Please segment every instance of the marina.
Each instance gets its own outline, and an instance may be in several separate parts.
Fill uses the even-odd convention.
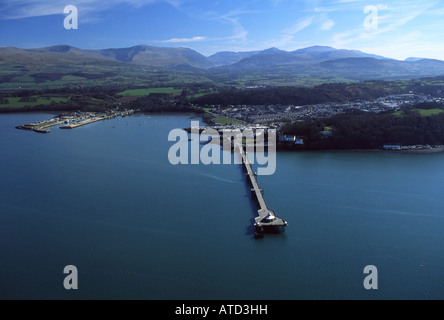
[[[88,118],[84,120],[79,121],[74,123],[69,123],[60,127],[60,129],[71,129],[86,125],[99,121],[106,119],[107,118],[101,117],[91,117],[93,118]]]
[[[25,124],[20,126],[16,127],[17,129],[28,130],[32,130],[39,133],[48,133],[52,132],[49,129],[49,128],[61,125],[64,123],[64,120],[54,118],[52,119],[39,122]]]
[[[85,113],[83,112],[65,113],[51,119],[42,121],[29,123],[21,125],[16,127],[18,129],[27,130],[31,130],[35,132],[42,133],[50,133],[49,128],[53,127],[60,126],[60,129],[73,129],[100,121],[115,118],[119,116],[124,117],[133,114],[135,110],[127,110],[119,111],[120,110],[103,113],[97,113],[91,112]]]

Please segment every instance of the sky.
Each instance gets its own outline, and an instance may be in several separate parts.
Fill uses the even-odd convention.
[[[402,60],[409,57],[418,57],[444,60],[444,1],[439,0],[289,0],[60,0],[0,0],[0,46],[7,47],[33,48],[64,44],[86,49],[122,48],[138,45],[150,45],[162,47],[189,47],[207,56],[222,51],[244,51],[261,50],[273,47],[289,51],[316,45],[330,46],[339,49],[352,49]],[[63,10],[69,4],[77,9],[77,29],[65,29],[65,21],[74,26],[76,12]]]

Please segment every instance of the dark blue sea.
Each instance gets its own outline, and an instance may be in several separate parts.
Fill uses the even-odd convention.
[[[444,154],[404,154],[385,152],[278,152],[275,175],[257,177],[268,206],[289,223],[285,233],[255,240],[252,227],[256,209],[242,167],[238,165],[170,165],[167,152],[174,143],[167,140],[171,129],[189,127],[192,121],[203,121],[196,115],[137,115],[109,120],[70,130],[53,129],[49,135],[14,129],[17,125],[52,118],[54,113],[0,114],[0,299],[230,299],[266,300],[321,299],[444,299]],[[65,290],[63,270],[69,264],[78,268],[78,290]],[[377,267],[377,290],[365,290],[363,283],[367,275],[362,272],[368,264]]]

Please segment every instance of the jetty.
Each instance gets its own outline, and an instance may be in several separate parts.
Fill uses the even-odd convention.
[[[235,149],[240,153],[242,160],[242,165],[246,172],[247,180],[251,187],[251,191],[257,203],[258,207],[258,215],[255,219],[254,228],[255,226],[255,237],[262,237],[264,233],[269,232],[273,233],[277,233],[285,230],[285,228],[288,224],[284,219],[277,217],[274,211],[269,209],[264,198],[263,194],[263,190],[259,186],[256,178],[257,174],[253,171],[247,157],[247,153],[245,151],[243,146],[239,144],[235,144]]]
[[[43,133],[50,133],[49,128],[53,127],[60,126],[60,129],[71,129],[76,128],[90,124],[100,121],[114,118],[119,116],[124,117],[132,114],[136,111],[131,109],[132,110],[125,110],[121,111],[119,110],[109,111],[105,113],[84,112],[76,112],[67,114],[63,114],[53,118],[53,119],[30,123],[21,125],[16,127],[17,129],[28,130],[32,130],[36,132]]]
[[[26,124],[15,127],[18,129],[27,130],[31,130],[35,132],[42,133],[48,133],[52,132],[49,129],[49,128],[62,125],[65,121],[58,119],[50,119],[52,120],[47,120],[39,122]]]

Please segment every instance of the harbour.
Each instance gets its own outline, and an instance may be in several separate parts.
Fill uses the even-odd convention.
[[[17,129],[27,130],[31,130],[35,132],[42,133],[50,133],[49,128],[53,127],[60,126],[60,129],[72,129],[108,119],[112,119],[120,116],[123,117],[133,114],[136,111],[132,110],[115,110],[104,113],[88,112],[80,112],[64,113],[57,116],[52,119],[29,123],[17,126]]]

